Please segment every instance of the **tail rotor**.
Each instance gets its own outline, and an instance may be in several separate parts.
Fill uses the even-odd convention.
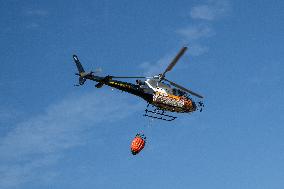
[[[78,57],[76,56],[78,55],[73,55],[73,59],[76,65],[78,71],[79,72],[74,74],[79,76],[79,83],[73,86],[79,86],[84,84],[87,78],[87,76],[89,76],[93,74],[93,72],[87,73],[85,71]]]

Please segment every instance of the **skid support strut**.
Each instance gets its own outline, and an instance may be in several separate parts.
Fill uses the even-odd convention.
[[[148,104],[145,110],[145,114],[142,116],[148,117],[155,118],[153,119],[158,119],[166,121],[172,121],[176,119],[177,117],[166,114],[165,115],[165,111],[164,110],[156,109],[158,108],[153,108],[152,111],[149,107],[149,104]]]

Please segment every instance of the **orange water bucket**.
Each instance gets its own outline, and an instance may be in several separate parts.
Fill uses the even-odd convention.
[[[133,140],[131,144],[131,153],[134,155],[138,154],[144,147],[146,142],[145,139],[147,138],[143,135],[137,134]]]

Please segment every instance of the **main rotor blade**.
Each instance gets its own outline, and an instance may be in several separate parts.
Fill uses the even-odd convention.
[[[134,76],[124,76],[126,77],[122,76],[123,77],[119,76],[109,76],[112,78],[147,78],[143,76],[136,76],[138,77]]]
[[[174,66],[175,66],[177,62],[185,52],[187,49],[187,47],[183,47],[176,56],[171,62],[161,76],[161,78],[164,78],[166,73],[166,72],[171,71]]]
[[[194,92],[179,85],[169,80],[164,78],[165,81],[167,81],[172,85],[185,91],[191,94],[200,98],[202,98],[204,97]]]

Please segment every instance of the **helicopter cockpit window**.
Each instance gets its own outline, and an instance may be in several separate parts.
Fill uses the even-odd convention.
[[[173,89],[173,93],[178,96],[186,96],[186,92],[183,91],[178,89]]]
[[[173,94],[174,95],[178,95],[177,92],[177,90],[175,88],[172,90]]]

